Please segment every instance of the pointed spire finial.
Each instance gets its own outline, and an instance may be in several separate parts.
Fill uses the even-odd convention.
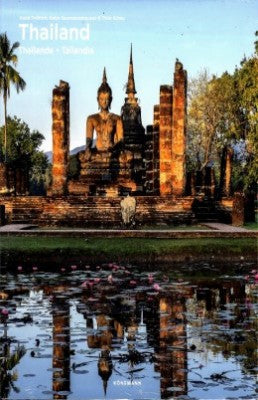
[[[112,101],[112,91],[110,87],[107,82],[106,70],[105,66],[103,72],[102,82],[99,88],[98,89],[98,97],[101,92],[108,92],[110,95],[110,105]]]
[[[132,44],[131,42],[130,56],[130,64],[133,64],[132,55]]]
[[[126,90],[126,94],[133,93],[133,94],[137,93],[135,88],[134,75],[133,66],[132,49],[132,45],[131,43],[130,55],[129,70],[127,86]]]
[[[102,78],[103,83],[106,83],[107,82],[106,69],[104,66],[103,75],[103,80]]]
[[[107,380],[103,380],[103,386],[105,397],[107,392],[107,387],[108,383]]]

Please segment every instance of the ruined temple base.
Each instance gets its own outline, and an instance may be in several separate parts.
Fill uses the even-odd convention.
[[[47,196],[30,196],[10,197],[0,196],[0,204],[4,204],[6,210],[7,222],[12,223],[25,223],[36,224],[40,226],[61,226],[87,228],[94,227],[122,227],[122,220],[121,207],[120,203],[123,197],[79,196],[73,196],[72,195],[55,197]],[[136,226],[140,226],[145,224],[150,225],[173,224],[177,225],[182,224],[190,224],[195,221],[194,214],[192,211],[193,196],[177,198],[170,196],[161,198],[157,196],[135,196],[136,202],[136,211],[135,218]]]
[[[128,179],[118,178],[115,184],[108,181],[98,181],[93,183],[91,179],[87,180],[88,179],[73,180],[69,181],[68,186],[68,191],[69,195],[82,196],[101,196],[109,198],[110,197],[117,197],[122,195],[126,195],[128,193],[135,193],[138,189],[135,183]]]

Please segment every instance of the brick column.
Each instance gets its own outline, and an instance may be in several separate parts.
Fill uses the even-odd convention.
[[[146,128],[146,132],[145,151],[145,190],[146,194],[153,194],[154,184],[154,176],[153,169],[154,171],[153,160],[153,142],[154,144],[153,137],[153,126],[149,124]]]
[[[2,194],[6,194],[8,191],[8,184],[7,173],[7,169],[6,164],[2,163],[0,163],[0,193]]]
[[[233,149],[229,148],[227,148],[226,159],[225,171],[225,175],[224,192],[225,196],[230,197],[231,193],[231,188],[232,170],[232,163],[233,153]]]
[[[245,217],[244,196],[242,193],[237,192],[235,193],[234,194],[233,200],[232,217],[232,225],[235,226],[243,226],[245,221]]]
[[[220,176],[220,194],[223,196],[230,197],[231,193],[231,185],[232,171],[232,167],[233,149],[227,146],[224,146],[222,153],[221,159]]]
[[[159,120],[159,145],[160,167],[160,196],[168,195],[172,194],[172,172],[171,168],[172,150],[172,86],[166,85],[162,85],[160,88],[160,97]]]
[[[69,161],[69,132],[70,128],[69,105],[69,83],[60,80],[60,84],[53,89],[52,112],[52,125],[53,147],[52,186],[51,193],[55,195],[62,195],[66,193],[67,189],[68,159]]]
[[[153,120],[153,124],[154,126],[159,125],[160,119],[160,107],[159,105],[155,105],[154,108]]]
[[[185,161],[186,141],[186,102],[187,80],[187,74],[185,70],[183,70],[183,66],[178,60],[175,64],[174,82],[173,99],[173,110],[172,133],[172,180],[173,194],[180,196],[184,195],[185,183],[185,167],[186,159]]]

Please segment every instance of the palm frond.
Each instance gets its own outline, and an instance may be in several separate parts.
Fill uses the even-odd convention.
[[[14,50],[18,48],[20,45],[21,44],[17,41],[18,42],[14,42],[10,50],[10,54],[13,54]]]

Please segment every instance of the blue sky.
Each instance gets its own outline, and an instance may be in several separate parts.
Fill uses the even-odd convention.
[[[113,101],[111,111],[119,113],[125,97],[124,86],[127,80],[130,43],[133,43],[133,52],[136,88],[142,111],[143,125],[151,124],[153,105],[158,103],[160,84],[172,84],[174,64],[176,57],[182,62],[190,77],[196,76],[201,69],[207,68],[211,74],[220,74],[227,69],[231,73],[245,55],[250,56],[254,50],[254,34],[257,29],[257,1],[249,0],[133,0],[129,1],[117,0],[76,0],[0,0],[0,20],[1,32],[7,31],[10,41],[20,41],[19,62],[17,68],[27,83],[26,90],[18,95],[12,88],[8,108],[8,113],[19,117],[29,124],[31,129],[38,129],[46,138],[43,146],[43,150],[51,150],[52,145],[51,128],[51,111],[52,89],[58,84],[60,79],[68,81],[71,88],[70,96],[71,122],[71,149],[85,143],[85,120],[88,115],[97,111],[96,92],[101,82],[103,67],[107,69],[108,81],[113,91]],[[38,40],[30,39],[28,34],[22,40],[22,31],[18,24],[31,24],[35,29],[48,28],[53,24],[58,24],[58,28],[85,28],[89,23],[89,40]],[[24,54],[25,49],[47,47],[53,49],[53,55]],[[63,47],[71,49],[87,49],[94,54],[63,54]],[[3,125],[3,105],[1,101],[0,110],[0,124]],[[81,19],[66,21],[67,17],[76,17]],[[97,19],[89,21],[90,16]],[[49,20],[56,16],[58,20]]]

